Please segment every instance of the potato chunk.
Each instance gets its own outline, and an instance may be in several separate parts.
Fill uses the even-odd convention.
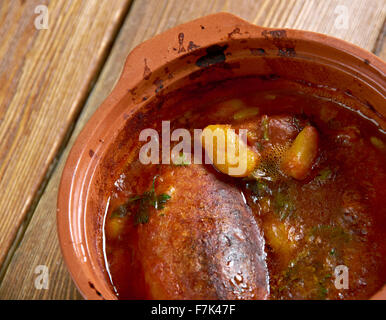
[[[298,235],[293,227],[288,223],[281,221],[275,217],[271,215],[270,217],[266,217],[264,221],[263,229],[266,240],[269,245],[272,249],[275,254],[281,258],[277,260],[282,266],[286,266],[288,263],[297,245],[296,241],[294,238]]]
[[[228,175],[236,177],[244,177],[250,175],[260,162],[260,155],[247,146],[247,145],[244,141],[240,140],[239,135],[232,129],[230,125],[209,125],[203,130],[202,137],[202,144],[209,158],[218,170]]]
[[[314,161],[317,155],[318,147],[318,134],[316,129],[312,126],[306,126],[298,135],[295,139],[291,146],[287,151],[284,156],[281,166],[282,171],[288,175],[298,180],[302,180],[305,179],[312,167]]]

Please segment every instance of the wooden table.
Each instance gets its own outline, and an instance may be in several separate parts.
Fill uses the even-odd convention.
[[[386,59],[385,30],[386,0],[217,0],[213,1],[189,0],[5,0],[0,2],[0,273],[0,299],[82,299],[67,271],[62,259],[56,233],[56,202],[58,186],[63,166],[73,143],[84,124],[109,93],[117,80],[128,52],[141,42],[173,26],[210,13],[228,11],[261,26],[294,28],[321,32],[350,41]],[[48,283],[40,282],[41,269],[47,267],[48,273]],[[48,24],[44,24],[44,9],[37,5],[45,5],[48,13]]]

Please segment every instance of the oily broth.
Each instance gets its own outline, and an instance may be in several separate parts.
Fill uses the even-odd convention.
[[[386,232],[386,207],[383,202],[386,197],[386,162],[385,137],[373,123],[327,99],[288,90],[273,90],[246,95],[225,101],[217,101],[193,112],[189,111],[173,121],[171,128],[201,129],[210,124],[230,124],[237,129],[246,128],[254,134],[247,140],[251,147],[262,153],[266,152],[270,161],[263,169],[265,176],[260,180],[230,178],[216,172],[218,178],[238,187],[243,195],[265,237],[268,269],[270,277],[270,299],[355,299],[368,298],[385,284],[386,250],[384,239]],[[146,225],[135,225],[132,215],[111,218],[115,209],[133,196],[142,194],[151,188],[151,184],[161,165],[143,165],[137,160],[125,167],[116,182],[110,198],[110,205],[106,220],[106,255],[112,281],[118,297],[122,299],[142,299],[151,298],[140,256],[137,252],[138,228]],[[306,180],[298,181],[284,176],[275,166],[276,157],[270,157],[271,153],[281,153],[278,145],[292,134],[280,135],[281,131],[298,133],[307,122],[316,127],[320,136],[319,156]],[[338,265],[346,265],[349,269],[349,289],[337,290],[334,284],[334,268]],[[272,122],[270,140],[262,139],[261,119],[265,114]],[[250,117],[234,117],[248,107],[258,109],[258,113]],[[156,181],[157,188],[162,188],[162,181]],[[208,171],[215,171],[210,165],[205,165]],[[163,186],[167,192],[170,186]]]

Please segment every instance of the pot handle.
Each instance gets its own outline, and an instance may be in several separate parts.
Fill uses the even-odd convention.
[[[264,29],[238,17],[229,13],[222,12],[213,14],[179,25],[164,32],[144,42],[135,48],[128,56],[120,79],[118,85],[122,85],[127,88],[134,87],[136,83],[144,79],[151,74],[153,70],[156,70],[174,59],[189,53],[197,49],[207,47],[214,44],[224,42],[233,39],[258,36],[261,36]]]

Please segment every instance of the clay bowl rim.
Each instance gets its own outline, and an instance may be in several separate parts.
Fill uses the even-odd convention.
[[[254,25],[230,13],[216,13],[180,25],[166,31],[144,42],[131,51],[127,58],[120,78],[109,95],[88,121],[78,136],[69,154],[63,170],[58,193],[57,212],[57,225],[60,247],[66,265],[76,286],[84,298],[91,299],[116,299],[106,278],[96,277],[94,273],[100,266],[96,262],[89,259],[87,239],[85,237],[85,248],[81,243],[83,253],[79,252],[79,243],[75,243],[70,224],[78,221],[81,232],[85,232],[80,220],[73,217],[85,217],[84,208],[72,208],[75,196],[80,204],[88,196],[76,194],[84,192],[84,177],[88,174],[88,170],[87,155],[90,141],[97,132],[105,129],[112,124],[107,118],[114,108],[127,94],[128,90],[135,87],[144,80],[147,64],[152,64],[152,70],[156,70],[190,52],[177,52],[169,47],[170,39],[176,39],[176,36],[187,32],[193,28],[203,27],[212,31],[201,38],[200,48],[205,48],[218,43],[226,41],[226,36],[240,29],[246,32],[245,39],[263,37],[263,32],[285,32],[287,38],[309,41],[310,45],[317,43],[342,51],[365,62],[372,67],[373,71],[385,76],[386,70],[386,64],[379,58],[368,51],[346,41],[322,34],[308,31],[289,29],[267,28]],[[374,299],[386,299],[386,285],[371,298]],[[144,106],[146,102],[136,105],[136,111]],[[243,38],[242,34],[236,32],[235,36],[239,39]],[[222,27],[221,32],[212,32]],[[152,50],[156,45],[160,50]],[[113,136],[106,143],[113,141]],[[92,282],[89,278],[91,271]],[[181,45],[181,41],[175,46]],[[86,262],[81,261],[86,258]]]

